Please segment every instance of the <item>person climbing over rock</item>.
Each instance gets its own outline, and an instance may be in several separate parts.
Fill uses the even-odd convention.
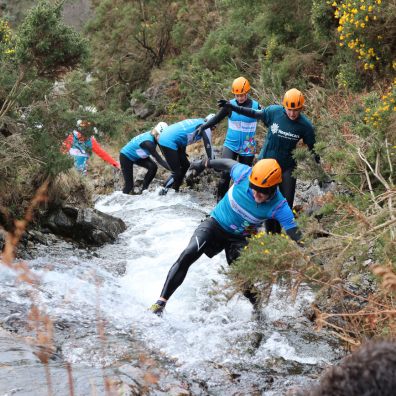
[[[92,121],[84,120],[77,120],[77,127],[64,141],[62,145],[62,152],[67,153],[73,157],[75,167],[81,174],[86,175],[88,168],[88,161],[93,152],[115,168],[120,169],[120,164],[109,154],[102,148],[93,135],[96,130],[94,123]]]
[[[210,217],[203,221],[196,229],[188,245],[170,269],[159,298],[150,308],[152,312],[161,316],[168,300],[185,279],[189,268],[204,252],[210,259],[225,249],[227,263],[232,264],[240,254],[241,249],[247,245],[249,237],[256,233],[265,220],[271,218],[278,220],[290,238],[295,241],[299,240],[301,236],[295,221],[293,213],[278,187],[282,180],[281,168],[275,159],[263,159],[257,162],[253,167],[243,164],[231,159],[205,160],[193,162],[190,168],[200,173],[205,167],[229,172],[234,183],[227,193],[211,212]],[[246,288],[244,295],[253,305],[254,309],[258,310],[258,299],[253,289]]]
[[[217,114],[199,128],[204,129],[213,127],[227,117],[228,119],[228,127],[222,151],[222,158],[229,158],[250,166],[252,165],[256,151],[256,141],[255,137],[256,133],[257,122],[256,118],[250,117],[234,112],[228,107],[224,105]],[[248,94],[250,90],[250,85],[248,80],[243,77],[237,77],[232,84],[231,91],[234,95],[234,99],[229,102],[236,106],[240,106],[247,109],[257,110],[262,109],[258,102],[249,98]],[[230,176],[228,172],[223,172],[218,185],[217,194],[217,201],[220,201],[227,191],[230,183]]]
[[[122,190],[124,194],[129,194],[134,189],[133,170],[133,165],[140,166],[148,170],[144,178],[141,192],[147,189],[157,173],[158,168],[156,164],[150,157],[151,156],[163,167],[168,170],[170,170],[170,168],[166,161],[160,156],[156,149],[159,137],[168,124],[164,122],[159,122],[151,131],[147,131],[136,136],[120,150],[120,162],[125,184],[123,190]]]
[[[213,155],[211,140],[212,128],[198,129],[199,126],[205,123],[215,115],[210,113],[206,118],[188,119],[169,125],[161,134],[158,140],[159,146],[172,172],[171,176],[165,181],[163,188],[160,192],[160,195],[165,195],[170,187],[178,191],[189,168],[190,164],[186,151],[187,146],[197,142],[202,139],[204,143],[204,147],[208,158],[211,159]]]
[[[315,141],[315,133],[314,128],[311,122],[302,112],[304,108],[305,99],[303,95],[299,90],[292,88],[285,93],[282,102],[283,106],[279,105],[271,105],[260,110],[238,106],[231,102],[223,99],[218,101],[219,107],[255,119],[261,119],[268,128],[264,144],[258,158],[273,158],[277,160],[282,169],[282,182],[280,186],[280,190],[291,208],[293,208],[296,184],[296,178],[292,175],[296,166],[296,162],[293,157],[293,150],[296,148],[298,141],[302,140],[313,153]],[[280,232],[280,226],[275,222],[267,222],[267,231]],[[320,161],[319,156],[314,153],[315,159],[319,164]]]

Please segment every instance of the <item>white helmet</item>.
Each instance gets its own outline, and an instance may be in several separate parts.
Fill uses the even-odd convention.
[[[205,124],[207,122],[216,115],[213,113],[208,114],[204,119]]]
[[[164,129],[168,127],[168,124],[165,122],[159,122],[155,127],[154,129],[160,134],[164,131]]]

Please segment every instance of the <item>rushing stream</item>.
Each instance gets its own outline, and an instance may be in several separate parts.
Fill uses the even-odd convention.
[[[158,318],[147,310],[158,297],[169,268],[187,244],[195,228],[214,205],[214,201],[199,193],[175,193],[171,190],[167,196],[159,196],[157,190],[130,197],[117,191],[98,200],[95,208],[123,219],[128,227],[116,243],[91,251],[76,248],[65,242],[58,242],[51,246],[37,246],[36,258],[27,263],[41,281],[37,287],[17,282],[13,271],[0,266],[0,311],[2,328],[0,332],[0,395],[39,395],[48,394],[45,370],[34,353],[38,350],[28,342],[27,317],[33,299],[53,320],[56,350],[50,361],[51,386],[54,395],[71,395],[66,362],[71,364],[74,395],[106,395],[103,383],[104,376],[124,384],[125,395],[134,394],[131,390],[138,382],[139,366],[159,377],[159,383],[148,385],[145,392],[156,395],[181,394],[208,395],[280,395],[289,387],[308,383],[327,365],[339,357],[341,353],[335,341],[327,333],[314,331],[312,324],[302,315],[302,308],[308,305],[314,296],[307,287],[303,288],[294,305],[287,298],[287,292],[275,287],[268,305],[264,310],[265,320],[259,323],[253,319],[250,303],[243,296],[234,296],[229,302],[223,293],[216,293],[227,280],[220,270],[227,263],[223,253],[211,259],[203,256],[191,267],[186,279],[169,301],[163,318]],[[101,339],[98,335],[102,328],[105,334]]]

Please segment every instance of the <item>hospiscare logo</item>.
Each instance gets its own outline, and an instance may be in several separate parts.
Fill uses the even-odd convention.
[[[270,129],[273,135],[278,135],[284,138],[292,140],[299,140],[300,138],[300,136],[296,134],[289,132],[284,131],[280,129],[278,124],[276,123],[275,123],[270,126]]]
[[[279,129],[279,125],[276,123],[275,123],[271,125],[271,131],[275,136],[278,133]]]

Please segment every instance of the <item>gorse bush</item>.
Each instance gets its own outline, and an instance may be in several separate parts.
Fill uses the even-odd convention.
[[[394,135],[389,127],[392,123],[392,117],[394,120],[396,113],[396,77],[380,99],[376,94],[370,101],[369,97],[366,102],[365,115],[364,120],[366,124],[374,128],[377,128],[384,131],[385,135],[388,137],[389,141],[394,140]]]
[[[255,291],[261,300],[268,298],[272,285],[279,282],[286,284],[296,293],[300,282],[307,279],[307,275],[314,277],[318,276],[322,272],[315,264],[311,263],[310,257],[300,248],[285,234],[272,234],[261,232],[250,238],[249,243],[244,249],[241,255],[226,271],[231,282],[231,286],[238,291],[243,291],[247,288]]]
[[[64,135],[64,130],[70,126],[70,110],[72,106],[66,95],[62,97],[53,90],[54,81],[64,76],[67,71],[80,65],[88,52],[86,40],[64,24],[61,18],[61,6],[43,0],[31,9],[15,34],[11,35],[3,21],[2,49],[10,48],[16,51],[8,51],[8,56],[1,56],[0,61],[1,86],[0,93],[1,104],[0,111],[0,122],[2,126],[0,137],[1,176],[0,191],[2,198],[1,205],[11,207],[11,214],[20,215],[39,186],[48,176],[53,176],[71,166],[70,160],[58,154]]]
[[[79,34],[69,27],[64,24],[61,19],[61,6],[54,6],[47,1],[41,0],[29,13],[18,29],[16,51],[15,55],[18,63],[24,67],[35,67],[36,71],[39,76],[53,77],[75,66],[83,61],[87,54],[87,46],[85,41]]]
[[[15,54],[15,47],[14,38],[8,23],[6,20],[0,19],[0,58],[8,58]]]
[[[339,22],[338,30],[340,43],[340,47],[346,47],[354,52],[358,60],[358,64],[365,70],[373,70],[376,68],[382,71],[391,70],[396,70],[395,61],[396,37],[396,6],[394,1],[370,0],[344,0],[340,1],[329,2],[335,10],[334,14]]]

